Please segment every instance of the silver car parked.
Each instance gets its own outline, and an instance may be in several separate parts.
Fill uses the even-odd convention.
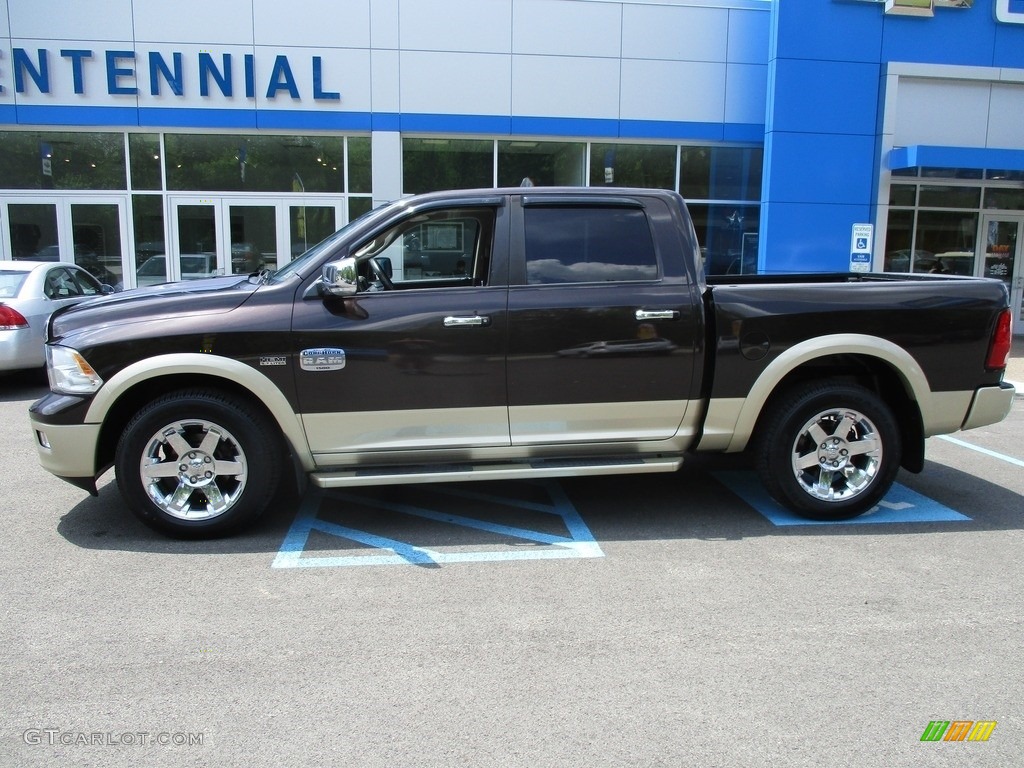
[[[102,285],[83,268],[70,263],[27,261],[0,261],[0,371],[40,368],[45,364],[44,346],[46,323],[50,314],[58,308],[110,292],[111,287]]]

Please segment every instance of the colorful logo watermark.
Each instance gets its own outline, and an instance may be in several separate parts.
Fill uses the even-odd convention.
[[[947,741],[987,741],[998,723],[995,721],[930,721],[919,740],[928,742]]]

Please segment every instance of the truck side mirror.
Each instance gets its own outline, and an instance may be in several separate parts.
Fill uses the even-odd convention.
[[[328,295],[338,297],[348,297],[356,294],[358,290],[358,274],[356,258],[347,257],[338,261],[325,264],[322,269],[322,279],[320,284],[322,292]]]

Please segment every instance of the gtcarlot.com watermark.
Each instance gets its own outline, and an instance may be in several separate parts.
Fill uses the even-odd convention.
[[[177,747],[188,746],[201,746],[204,742],[204,732],[106,731],[76,731],[51,728],[29,728],[22,732],[22,740],[26,745],[65,746],[99,746],[132,747],[167,746]]]

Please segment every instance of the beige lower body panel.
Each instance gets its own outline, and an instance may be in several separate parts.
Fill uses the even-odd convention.
[[[509,446],[508,410],[504,407],[486,408],[440,409],[425,409],[394,411],[369,411],[305,414],[301,417],[310,448],[314,455],[418,450],[437,448],[464,448]]]
[[[687,401],[656,401],[633,403],[600,403],[519,408],[445,409],[306,414],[301,416],[317,467],[344,467],[418,463],[519,461],[537,458],[667,454],[680,455],[690,447],[699,427],[701,408]],[[509,412],[518,428],[510,433]]]
[[[756,423],[761,414],[762,404],[755,405],[742,398],[717,398],[709,402],[702,438],[698,447],[698,451],[715,451],[736,452],[744,450],[755,437]],[[929,392],[918,405],[921,413],[925,437],[952,433],[969,427],[965,421],[976,395],[973,391]],[[993,406],[981,406],[981,411],[985,412],[1002,407],[1001,403]],[[992,421],[979,421],[975,426]]]
[[[512,445],[533,445],[537,444],[667,440],[678,434],[689,408],[688,401],[654,401],[549,405],[535,406],[515,406],[508,408]]]
[[[67,478],[94,478],[96,473],[95,460],[101,425],[97,424],[65,425],[42,424],[32,420],[31,422],[40,463],[43,468],[58,477]],[[49,447],[43,444],[44,439]]]
[[[1009,414],[1016,392],[1012,385],[1006,384],[1002,386],[980,388],[976,393],[968,414],[961,427],[966,430],[1000,422]]]

